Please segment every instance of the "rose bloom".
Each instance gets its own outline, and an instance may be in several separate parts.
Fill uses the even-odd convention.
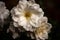
[[[34,29],[35,28],[39,26],[37,25],[41,25],[39,23],[39,19],[41,19],[42,18],[44,14],[43,10],[39,7],[40,6],[31,0],[27,1],[28,0],[22,0],[18,2],[20,3],[19,4],[11,10],[12,18],[14,22],[13,23],[15,27],[20,27],[21,26],[27,31],[33,31]]]
[[[48,21],[47,17],[43,17],[41,20],[41,26],[40,24],[38,28],[36,28],[36,30],[34,32],[37,40],[41,40],[39,39],[43,40],[48,39],[48,33],[49,33],[52,26],[50,23],[47,23],[47,19]]]
[[[1,28],[0,29],[2,29],[5,22],[5,25],[7,21],[4,21],[8,18],[9,14],[9,10],[7,9],[6,8],[5,3],[0,1],[0,26]]]

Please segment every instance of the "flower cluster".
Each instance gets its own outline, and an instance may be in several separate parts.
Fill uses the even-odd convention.
[[[48,38],[48,34],[51,28],[52,27],[50,23],[48,23],[48,21],[47,17],[44,16],[44,12],[43,11],[40,7],[38,3],[37,5],[34,0],[28,0],[30,1],[24,0],[20,0],[18,5],[11,10],[12,20],[13,18],[13,23],[14,27],[18,28],[21,29],[23,28],[25,31],[29,31],[34,32],[37,40],[41,40],[40,39],[44,40]],[[19,28],[19,27],[20,27],[21,28]]]

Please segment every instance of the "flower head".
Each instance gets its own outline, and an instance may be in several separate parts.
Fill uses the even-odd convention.
[[[43,18],[44,13],[40,7],[39,6],[39,5],[34,2],[31,1],[33,0],[26,1],[28,0],[22,0],[18,2],[20,3],[16,6],[18,7],[15,7],[11,10],[12,18],[14,22],[15,23],[13,23],[15,27],[24,26],[23,27],[24,29],[28,31],[33,31],[33,26],[34,28],[38,27],[39,23],[39,20],[42,16]],[[16,23],[16,26],[15,25]]]
[[[6,8],[5,3],[0,1],[0,27],[3,27],[4,23],[8,22],[6,21],[4,21],[8,18],[9,14],[9,10],[7,9]]]
[[[37,39],[42,39],[43,40],[48,39],[48,34],[51,28],[52,27],[50,23],[47,23],[47,17],[43,17],[41,22],[41,26],[40,24],[38,28],[36,28],[36,30],[34,32]]]

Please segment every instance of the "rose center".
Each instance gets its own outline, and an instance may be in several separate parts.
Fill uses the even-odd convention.
[[[28,11],[29,12],[25,12],[25,15],[24,15],[27,19],[31,17],[32,14]]]

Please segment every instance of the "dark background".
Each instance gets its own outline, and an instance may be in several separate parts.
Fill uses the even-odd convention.
[[[35,0],[36,2],[36,3],[40,4],[40,6],[43,10],[45,12],[45,16],[47,16],[49,21],[48,22],[52,24],[53,27],[52,28],[50,34],[49,32],[49,36],[48,40],[60,40],[60,25],[59,27],[60,19],[60,0]],[[17,5],[19,0],[0,0],[1,1],[5,2],[7,9],[11,10],[13,7]],[[10,35],[6,33],[5,29],[7,28],[4,28],[4,30],[1,34],[0,32],[0,39],[3,40],[13,40],[13,38],[10,36],[8,36]],[[30,38],[26,37],[26,36],[25,34],[23,38],[21,35],[21,38],[14,39],[16,40],[32,40]],[[22,33],[22,35],[23,35],[23,34]]]

